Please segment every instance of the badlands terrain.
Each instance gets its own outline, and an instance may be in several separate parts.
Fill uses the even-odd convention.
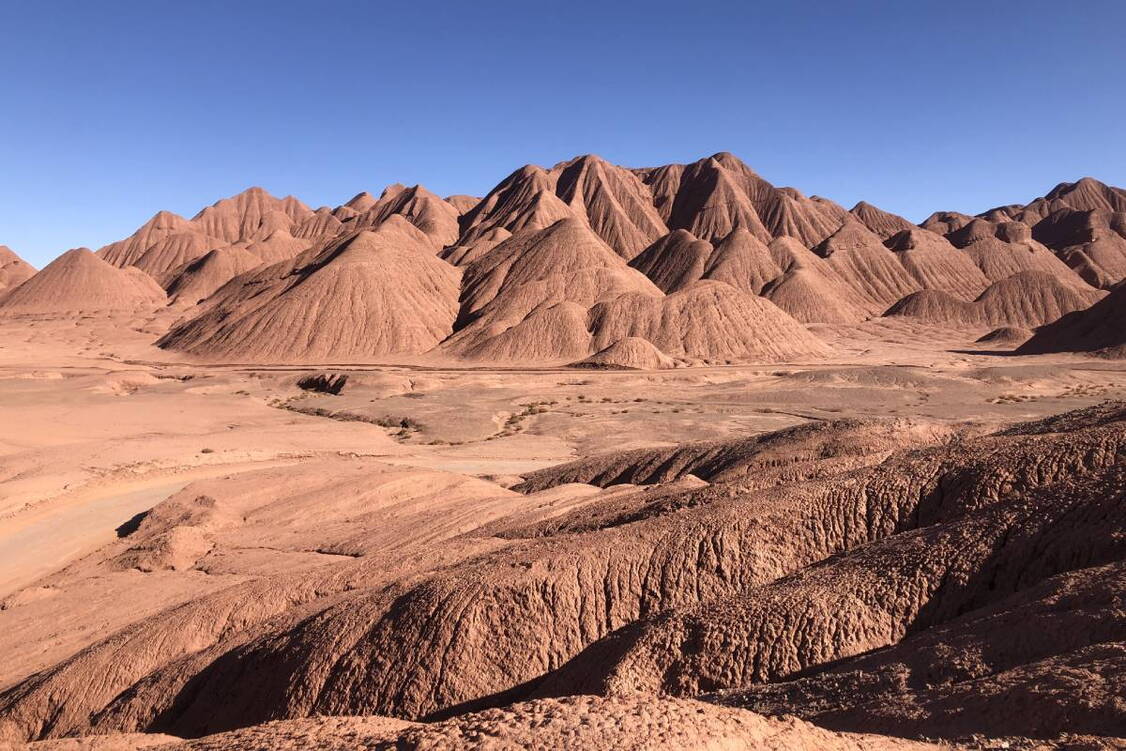
[[[770,184],[729,153],[688,164],[629,170],[591,156],[514,171],[482,199],[398,186],[319,209],[254,188],[185,217],[161,211],[127,238],[97,250],[71,249],[38,272],[5,247],[0,252],[0,747],[52,749],[427,748],[1118,748],[1126,744],[1126,205],[1126,191],[1087,178],[976,216],[940,210],[918,225],[864,202],[852,208]]]

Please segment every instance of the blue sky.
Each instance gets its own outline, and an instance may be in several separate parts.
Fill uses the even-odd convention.
[[[977,212],[998,204],[1027,201],[1061,181],[1088,175],[1126,185],[1126,3],[1115,0],[1066,3],[936,2],[571,2],[553,5],[525,2],[122,2],[0,1],[0,240],[38,266],[73,245],[98,246],[127,235],[160,208],[191,216],[204,205],[253,185],[298,196],[313,206],[340,203],[362,189],[377,191],[389,182],[421,183],[438,193],[482,193],[524,162],[550,164],[589,151],[630,167],[691,160],[722,150],[733,151],[769,180],[851,205],[861,198],[918,221],[937,208]]]

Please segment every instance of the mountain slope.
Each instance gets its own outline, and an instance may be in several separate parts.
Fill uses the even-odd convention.
[[[153,279],[136,268],[119,269],[105,262],[88,249],[80,248],[64,253],[43,269],[7,293],[0,301],[0,311],[5,313],[70,314],[78,312],[150,310],[166,303],[165,293]]]
[[[6,246],[0,245],[0,296],[29,278],[37,272],[34,268]]]
[[[1002,326],[1032,328],[1054,321],[1067,313],[1088,308],[1103,297],[1103,293],[1095,290],[1080,290],[1064,284],[1052,275],[1044,272],[1024,271],[990,285],[975,301],[967,302],[940,290],[926,289],[907,296],[891,307],[885,315],[913,317],[929,322],[957,326],[997,328]]]
[[[1113,356],[1121,356],[1126,348],[1126,286],[1119,286],[1104,298],[1087,309],[1075,311],[1037,330],[1033,337],[1016,351],[1020,354],[1038,354],[1050,352],[1095,352],[1105,350]]]
[[[416,239],[418,230],[398,216],[374,229],[341,238],[304,252],[294,258],[239,277],[239,284],[224,288],[197,317],[178,325],[158,341],[160,347],[185,351],[206,359],[278,361],[361,359],[396,353],[416,353],[428,350],[450,333],[457,308],[459,271],[433,255],[432,248]]]
[[[658,298],[662,293],[641,273],[631,268],[578,217],[568,217],[536,232],[520,231],[465,267],[457,332],[442,345],[444,350],[462,357],[482,358],[502,356],[507,360],[578,359],[592,353],[584,312],[598,301],[629,293]],[[553,357],[550,342],[554,338],[557,343],[567,343]]]
[[[659,288],[666,293],[677,291],[700,279],[704,275],[706,266],[713,253],[712,245],[696,238],[685,230],[676,230],[664,236],[642,251],[629,262],[630,266],[642,272]]]
[[[223,199],[202,210],[189,222],[198,230],[209,236],[225,240],[229,243],[262,238],[279,228],[289,229],[295,224],[307,219],[313,212],[293,196],[278,199],[259,187],[252,187],[232,197]]]
[[[718,242],[708,261],[703,273],[704,278],[724,282],[751,294],[761,294],[764,287],[781,274],[782,270],[773,258],[767,246],[741,227],[736,227],[728,235]]]
[[[549,173],[555,178],[555,191],[561,200],[573,209],[577,215],[585,220],[599,237],[624,258],[631,259],[669,230],[654,207],[650,189],[634,174],[592,155],[586,155],[557,165]]]
[[[213,250],[166,273],[162,278],[162,283],[171,302],[192,305],[202,301],[236,276],[262,265],[259,257],[240,247],[235,245]]]
[[[898,260],[923,289],[939,290],[966,300],[975,299],[991,282],[975,264],[970,256],[956,248],[941,236],[923,229],[913,227],[893,235],[885,240],[885,245],[896,253]]]

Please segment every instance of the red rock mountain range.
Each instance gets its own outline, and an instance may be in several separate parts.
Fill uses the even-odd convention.
[[[692,163],[629,170],[588,154],[551,167],[525,166],[509,175],[484,197],[434,195],[423,187],[388,186],[378,198],[366,192],[335,208],[311,208],[292,196],[277,198],[257,187],[207,207],[190,220],[162,210],[128,237],[97,250],[69,250],[38,273],[5,247],[0,247],[0,315],[63,315],[172,309],[178,316],[158,345],[209,361],[358,361],[427,353],[472,361],[562,363],[594,358],[609,365],[813,359],[829,353],[809,324],[856,324],[882,316],[908,318],[942,326],[1037,331],[1023,351],[1092,350],[1122,346],[1122,295],[1109,293],[1126,275],[1126,191],[1088,178],[1060,185],[1028,204],[999,207],[975,216],[939,211],[918,225],[862,201],[849,211],[830,200],[771,185],[732,154],[722,153]]]

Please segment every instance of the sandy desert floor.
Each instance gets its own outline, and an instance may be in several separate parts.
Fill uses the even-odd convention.
[[[977,420],[987,425],[1017,422],[1126,396],[1126,363],[1067,355],[1018,357],[974,343],[974,336],[881,321],[820,331],[843,353],[831,362],[709,367],[644,372],[558,368],[498,369],[446,367],[433,363],[277,366],[198,365],[149,345],[156,322],[0,321],[0,597],[6,596],[113,538],[121,525],[193,481],[274,467],[301,465],[313,472],[319,462],[338,457],[361,458],[470,475],[507,485],[524,472],[608,451],[746,436],[810,421],[850,417],[914,416],[953,421]],[[297,387],[302,378],[347,374],[347,387],[337,396]]]
[[[319,567],[332,572],[362,556],[369,571],[383,565],[388,580],[438,565],[443,556],[489,553],[492,544],[481,538],[455,553],[436,544],[503,518],[533,522],[564,513],[603,491],[590,486],[529,497],[507,490],[531,471],[612,450],[668,446],[687,441],[738,438],[809,422],[848,417],[913,417],[952,423],[972,421],[987,429],[1126,397],[1126,363],[1073,356],[1017,357],[973,343],[975,336],[885,322],[819,330],[841,353],[830,362],[692,368],[649,372],[537,368],[478,369],[431,362],[284,367],[195,364],[150,346],[154,321],[0,322],[0,655],[0,688],[8,687],[147,617],[228,588]],[[214,544],[207,564],[185,572],[172,565],[119,564],[123,538],[154,505],[189,494],[249,499],[258,493],[291,500],[255,519],[255,503],[244,501],[246,529]],[[351,511],[322,504],[310,520],[296,499],[329,482],[362,484],[365,508],[396,509],[382,531],[358,544],[333,526],[349,523]],[[344,389],[336,395],[298,386],[305,379],[346,374]]]

